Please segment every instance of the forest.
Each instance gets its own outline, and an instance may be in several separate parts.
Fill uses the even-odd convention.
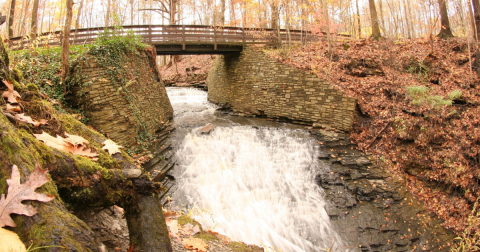
[[[75,154],[77,146],[98,148],[101,165],[95,165],[95,169],[101,170],[104,163],[117,169],[123,161],[113,160],[95,139],[98,133],[73,123],[75,131],[88,132],[88,140],[67,134],[65,130],[73,118],[62,116],[64,110],[83,120],[76,110],[70,110],[65,98],[68,94],[66,81],[73,62],[86,50],[97,51],[98,55],[102,54],[121,58],[116,50],[124,50],[132,54],[142,50],[154,54],[138,37],[121,39],[110,44],[102,40],[90,48],[68,45],[70,30],[99,27],[109,27],[113,30],[128,30],[128,25],[200,25],[220,28],[225,27],[254,28],[260,31],[299,31],[315,35],[316,41],[305,40],[295,43],[280,40],[266,46],[252,46],[278,61],[329,81],[337,89],[357,99],[355,119],[349,137],[359,150],[371,156],[376,164],[386,168],[391,176],[402,181],[407,190],[425,205],[428,210],[443,220],[443,227],[451,231],[457,238],[447,243],[451,251],[480,251],[480,0],[212,0],[0,0],[0,15],[6,20],[0,27],[0,35],[7,49],[11,40],[21,38],[32,42],[32,47],[22,52],[6,51],[5,69],[14,69],[0,84],[5,115],[11,113],[9,120],[29,124],[23,128],[40,140],[38,127],[67,135],[66,139],[42,136],[52,142],[62,140],[63,150]],[[175,82],[179,74],[192,74],[194,67],[203,68],[202,76],[206,76],[214,58],[171,57],[170,62],[157,56],[155,73],[159,70],[165,81]],[[18,168],[14,166],[11,181],[1,172],[0,182],[15,181],[16,190],[31,190],[28,200],[38,197],[47,202],[58,196],[57,189],[48,187],[47,195],[34,193],[35,189],[48,181],[44,170],[29,162],[32,173],[39,177],[42,183],[29,189],[19,182]],[[114,142],[115,153],[120,153],[125,160],[141,165],[152,158],[151,152],[121,151]],[[46,120],[36,120],[19,113],[26,109],[34,110],[42,98],[51,105],[41,105],[43,113],[57,120],[49,126]],[[43,51],[40,33],[42,38],[63,36],[61,52]],[[127,196],[134,198],[134,185],[113,171],[112,175],[128,187]],[[31,105],[18,105],[25,92],[33,97]],[[148,180],[149,193],[161,191],[160,185]],[[84,156],[98,162],[97,154],[86,149]],[[40,72],[49,70],[50,66],[55,66],[46,81]],[[111,64],[119,77],[122,67],[112,60]],[[8,217],[0,227],[16,222]],[[108,133],[102,133],[102,143],[108,141]],[[117,41],[127,41],[125,48],[118,46]],[[19,80],[23,77],[26,85],[13,81],[14,77]],[[52,106],[66,106],[59,113]],[[21,68],[27,72],[14,75]],[[36,140],[28,133],[29,142]],[[0,129],[0,139],[6,137]],[[11,126],[7,132],[15,132]],[[38,63],[42,59],[49,63]]]
[[[87,0],[78,0],[73,3],[71,29],[117,25],[170,24],[201,25],[268,28],[278,28],[305,30],[311,30],[328,25],[331,32],[349,35],[353,38],[367,38],[374,32],[381,32],[382,37],[394,39],[414,39],[436,35],[445,29],[447,36],[476,37],[474,30],[479,28],[475,21],[479,15],[480,7],[476,0],[430,0],[426,1],[406,0],[329,0],[316,1],[304,0],[299,1],[261,0],[242,1],[238,0],[205,0],[199,1],[183,0],[109,0],[105,1]],[[23,36],[33,33],[50,32],[63,29],[67,15],[66,7],[68,1],[41,0],[18,0],[8,1],[4,0],[0,5],[1,14],[8,16],[7,25],[1,27],[0,31],[5,38],[10,37]]]

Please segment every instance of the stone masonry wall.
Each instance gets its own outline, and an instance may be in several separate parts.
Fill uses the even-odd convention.
[[[207,79],[209,101],[228,106],[235,112],[244,113],[248,115],[265,115],[270,118],[285,118],[322,127],[328,126],[345,131],[351,131],[356,103],[356,99],[344,96],[342,91],[334,89],[327,81],[319,79],[315,76],[282,63],[251,47],[245,47],[242,53],[217,57],[210,71]]]
[[[128,78],[123,81],[113,81],[108,68],[102,67],[94,56],[87,54],[79,65],[79,71],[73,71],[83,76],[83,83],[77,84],[73,90],[76,99],[80,106],[85,112],[89,120],[87,123],[121,145],[130,147],[137,143],[137,135],[145,133],[152,135],[162,128],[164,124],[173,118],[173,110],[167,95],[164,85],[160,80],[157,70],[152,67],[151,61],[155,62],[154,56],[148,51],[139,51],[132,55],[125,55],[125,60],[122,64]]]

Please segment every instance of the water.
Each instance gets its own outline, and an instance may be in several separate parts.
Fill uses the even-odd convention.
[[[177,188],[173,196],[175,206],[192,209],[193,218],[202,224],[205,229],[211,229],[232,239],[281,251],[321,251],[329,248],[334,244],[336,248],[342,245],[341,239],[331,227],[322,196],[323,192],[314,182],[314,177],[319,171],[329,167],[322,167],[317,160],[319,152],[312,137],[299,126],[278,123],[264,119],[248,118],[225,115],[217,111],[217,107],[207,101],[207,93],[200,90],[184,88],[166,88],[175,112],[174,122],[177,127],[173,141],[176,147],[177,163],[175,170],[177,181]],[[199,134],[201,126],[211,122],[216,128],[208,135]]]

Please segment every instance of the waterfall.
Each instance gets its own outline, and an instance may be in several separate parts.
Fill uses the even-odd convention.
[[[322,189],[315,184],[314,178],[319,171],[329,167],[323,167],[318,161],[319,151],[314,139],[306,131],[284,127],[272,127],[272,122],[265,123],[263,119],[250,120],[246,124],[240,117],[236,123],[234,119],[222,120],[222,115],[215,112],[215,105],[209,104],[204,91],[182,88],[184,89],[167,89],[175,114],[174,124],[190,124],[192,119],[195,125],[201,125],[211,121],[220,122],[209,135],[200,134],[200,128],[196,126],[182,134],[176,144],[177,164],[176,168],[177,180],[177,189],[174,194],[175,204],[182,205],[193,210],[192,217],[204,227],[225,235],[235,240],[270,248],[279,251],[325,251],[333,245],[337,247],[342,245],[342,240],[331,227],[329,217],[326,212]]]

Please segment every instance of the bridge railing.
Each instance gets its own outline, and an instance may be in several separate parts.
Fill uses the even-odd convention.
[[[215,26],[187,25],[128,25],[116,31],[118,35],[126,35],[130,30],[142,38],[142,42],[153,45],[166,44],[181,44],[185,50],[185,45],[192,44],[211,44],[215,47],[220,44],[265,44],[280,41],[286,42],[291,41],[295,42],[302,41],[317,41],[320,37],[307,31],[293,30],[288,31],[284,29],[278,30],[274,29],[252,28],[225,27]],[[71,29],[70,37],[70,45],[90,44],[107,29],[113,30],[116,27],[96,27],[92,28]],[[63,31],[57,31],[38,34],[35,42],[38,47],[51,46],[57,46],[62,44],[63,35]],[[9,46],[11,50],[20,50],[30,47],[31,41],[27,35],[22,37],[14,37],[9,40]]]

